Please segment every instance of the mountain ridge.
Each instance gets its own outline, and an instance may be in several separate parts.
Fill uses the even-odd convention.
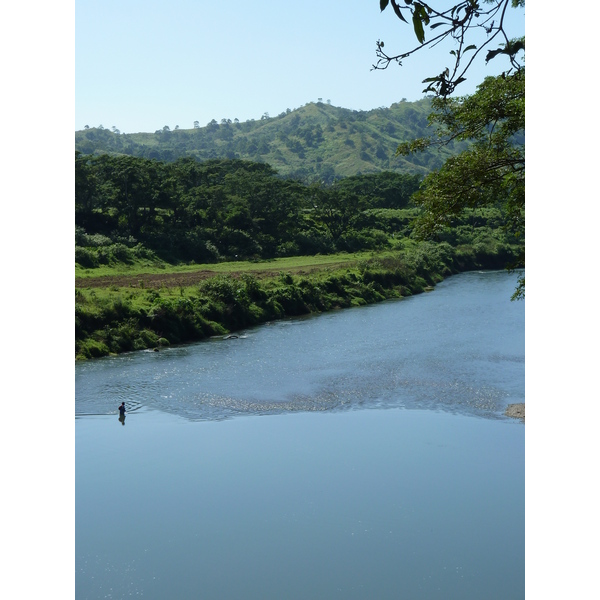
[[[428,151],[407,157],[395,157],[395,151],[399,143],[431,134],[427,118],[431,110],[431,98],[424,98],[415,102],[403,101],[392,104],[389,108],[381,107],[366,111],[348,109],[321,102],[311,102],[293,110],[288,109],[273,118],[266,113],[258,120],[241,121],[222,118],[220,124],[214,119],[202,128],[196,120],[192,129],[171,129],[167,126],[152,133],[146,132],[126,134],[113,127],[111,131],[101,126],[75,131],[75,150],[85,154],[123,154],[170,162],[183,157],[193,157],[200,161],[216,158],[237,158],[270,164],[282,176],[310,182],[315,181],[330,183],[339,178],[384,171],[423,175],[440,167],[447,158],[461,150],[464,144],[456,144],[440,151]]]

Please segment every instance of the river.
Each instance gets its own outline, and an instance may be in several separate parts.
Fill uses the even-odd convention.
[[[506,405],[524,401],[524,303],[509,301],[517,277],[503,272],[469,273],[450,277],[430,292],[406,299],[277,322],[236,333],[237,337],[100,359],[76,364],[76,598],[117,598],[311,598],[511,599],[524,597],[524,424],[504,417]],[[116,407],[123,401],[128,409],[123,423],[118,420]]]

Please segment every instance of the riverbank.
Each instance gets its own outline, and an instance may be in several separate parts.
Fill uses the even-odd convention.
[[[396,253],[377,256],[336,267],[330,265],[308,271],[272,272],[258,266],[255,271],[207,276],[205,269],[198,268],[201,277],[189,285],[178,279],[158,274],[152,276],[152,288],[147,288],[143,278],[118,285],[116,280],[108,287],[95,287],[92,282],[84,280],[76,282],[76,359],[87,359],[134,350],[154,348],[195,341],[217,335],[224,335],[243,328],[283,318],[370,304],[393,298],[400,298],[428,291],[449,275],[474,269],[501,269],[509,261],[505,251],[500,253],[476,246],[452,246],[447,243],[423,242]]]

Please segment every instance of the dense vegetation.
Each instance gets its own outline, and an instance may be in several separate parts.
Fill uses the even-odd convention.
[[[75,162],[76,182],[76,262],[87,268],[115,261],[155,256],[170,263],[183,262],[209,263],[224,260],[262,259],[278,257],[383,248],[389,246],[389,234],[403,232],[414,210],[407,210],[411,196],[419,187],[420,176],[386,172],[347,178],[329,186],[318,184],[306,185],[294,180],[280,178],[270,165],[233,159],[213,160],[202,163],[190,158],[169,163],[125,156],[100,155],[91,157],[77,153]]]
[[[174,343],[182,343],[224,334],[279,318],[378,302],[388,298],[400,298],[425,291],[450,274],[476,268],[501,268],[513,251],[509,246],[481,240],[475,244],[453,247],[447,242],[414,244],[391,256],[349,262],[347,267],[324,268],[309,274],[299,275],[282,271],[266,277],[253,274],[252,270],[236,274],[217,274],[193,286],[146,288],[141,277],[137,287],[85,288],[85,279],[76,290],[76,358],[81,359],[98,357],[113,353],[150,348],[159,349]]]
[[[501,205],[506,219],[506,228],[514,237],[525,241],[525,68],[511,74],[487,78],[479,85],[476,94],[460,98],[437,98],[432,102],[435,110],[430,119],[440,125],[437,139],[418,139],[409,144],[401,145],[398,151],[407,153],[436,145],[444,145],[450,140],[470,140],[471,146],[456,156],[450,157],[440,169],[427,175],[413,199],[422,210],[418,226],[423,238],[447,229],[465,208],[481,208]],[[525,268],[524,244],[522,251],[511,265],[516,268]],[[524,274],[513,297],[524,298]]]
[[[420,182],[420,176],[387,172],[349,177],[330,185],[305,183],[280,177],[270,165],[234,159],[210,160],[202,163],[188,157],[172,162],[106,154],[90,156],[76,153],[76,356],[85,358],[200,339],[285,316],[367,303],[417,293],[451,273],[474,268],[501,268],[520,251],[517,242],[501,228],[505,224],[501,206],[462,212],[447,230],[438,234],[436,241],[420,242],[413,240],[412,223],[419,212],[410,201]],[[106,274],[106,269],[134,274],[147,270],[173,274],[177,269],[196,270],[227,264],[237,265],[237,273],[217,275],[192,285],[173,285],[164,278],[150,288],[142,279],[100,287],[90,279],[97,274]],[[286,257],[335,255],[331,264],[310,274],[299,269],[277,269],[265,274],[265,268]]]
[[[387,50],[383,41],[377,41],[377,62],[374,69],[385,69],[394,62],[402,66],[404,60],[426,48],[450,43],[449,62],[445,68],[430,73],[422,82],[428,86],[422,92],[434,94],[429,122],[433,126],[433,134],[400,143],[396,154],[403,156],[430,151],[432,147],[454,148],[457,141],[470,145],[446,160],[442,167],[428,174],[414,200],[422,210],[419,227],[424,237],[445,229],[466,208],[483,208],[502,204],[507,220],[505,228],[524,242],[525,227],[525,36],[512,37],[506,11],[525,8],[525,0],[460,0],[453,6],[439,0],[429,2],[406,0],[402,5],[396,0],[380,0],[379,7],[382,12],[391,4],[396,19],[413,29],[417,45],[403,39],[405,50],[395,55]],[[466,80],[473,64],[485,57],[485,64],[503,62],[505,70],[498,76],[488,76],[478,85],[476,93],[469,96],[452,97],[458,86]],[[523,272],[512,299],[524,299],[525,281]],[[525,269],[524,243],[522,251],[511,266],[516,269]]]
[[[384,107],[368,111],[356,111],[321,102],[311,103],[294,110],[289,109],[274,118],[265,113],[260,119],[242,122],[224,118],[219,123],[214,119],[204,127],[196,121],[191,129],[165,126],[153,133],[122,133],[115,127],[108,129],[101,125],[75,132],[76,150],[86,154],[111,153],[167,161],[189,156],[201,161],[220,158],[241,159],[270,164],[281,176],[292,177],[307,182],[332,182],[338,178],[386,170],[409,174],[424,174],[441,166],[446,158],[459,152],[466,145],[458,143],[439,152],[425,152],[418,156],[402,157],[394,156],[398,143],[426,135],[428,126],[427,116],[431,110],[431,99],[426,98],[416,102],[401,101],[388,108]]]

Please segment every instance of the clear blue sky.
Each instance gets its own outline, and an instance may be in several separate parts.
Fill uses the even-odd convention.
[[[254,2],[210,2],[194,0],[102,0],[75,0],[75,129],[102,125],[107,128],[116,127],[122,132],[154,131],[164,126],[190,128],[196,119],[202,127],[212,119],[259,119],[266,111],[272,116],[320,98],[337,106],[359,110],[388,106],[404,97],[411,101],[423,98],[423,77],[439,73],[449,62],[449,47],[423,51],[400,67],[393,65],[386,71],[372,71],[377,39],[385,40],[386,49],[397,53],[416,43],[412,27],[400,22],[389,8],[381,14],[378,0],[304,1],[294,3],[269,0]],[[503,65],[490,63],[489,68],[474,69],[462,88],[464,93],[472,92],[485,73],[499,72]],[[511,31],[515,37],[524,33],[524,10],[518,10],[511,16]]]

